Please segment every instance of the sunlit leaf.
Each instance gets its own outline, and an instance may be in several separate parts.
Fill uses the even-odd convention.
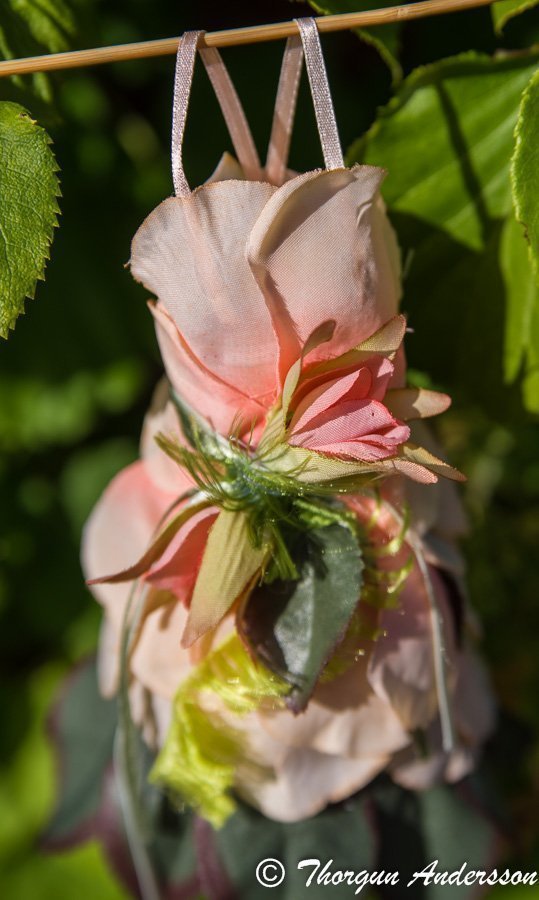
[[[521,102],[515,135],[515,150],[512,161],[512,181],[516,218],[523,226],[529,245],[536,272],[539,277],[539,71],[537,71],[526,88]]]
[[[0,335],[5,338],[24,309],[25,299],[34,296],[37,281],[43,278],[59,210],[57,200],[59,193],[58,169],[48,135],[30,116],[24,108],[12,103],[0,103],[0,154],[2,161],[0,168]]]
[[[523,369],[523,380],[522,387],[525,404],[530,411],[539,412],[539,287],[537,275],[530,259],[529,248],[525,240],[522,227],[513,217],[509,217],[504,228],[501,242],[500,263],[506,290],[507,313],[506,319],[504,359],[504,371],[506,380],[512,383]]]
[[[498,260],[502,221],[513,211],[509,168],[521,95],[537,65],[538,53],[492,59],[470,53],[418,69],[406,80],[395,99],[381,111],[372,129],[350,151],[350,158],[386,167],[389,172],[382,189],[405,256],[410,254],[404,301],[413,331],[406,349],[413,365],[428,372],[439,384],[458,389],[499,413],[503,400],[503,342],[505,307],[505,289]]]

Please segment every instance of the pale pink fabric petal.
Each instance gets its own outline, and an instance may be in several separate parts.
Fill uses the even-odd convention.
[[[348,350],[368,337],[397,312],[400,290],[394,238],[383,213],[378,205],[378,190],[384,174],[383,170],[367,166],[358,166],[350,169],[306,173],[284,184],[264,207],[249,239],[248,257],[257,280],[266,297],[281,345],[281,378],[287,372],[309,335],[330,314],[338,322],[332,340],[315,350],[312,359],[326,359]]]
[[[217,166],[211,176],[207,179],[206,183],[213,183],[228,180],[244,180],[245,176],[241,165],[234,156],[228,152],[224,152]]]
[[[363,399],[370,395],[372,384],[372,376],[370,370],[364,367],[345,375],[331,380],[319,385],[306,395],[298,406],[290,424],[290,432],[298,432],[305,428],[318,416],[336,405],[341,399]]]
[[[162,518],[176,497],[175,493],[170,493],[160,490],[153,482],[143,461],[138,461],[124,469],[113,479],[94,508],[85,526],[82,542],[82,567],[86,579],[99,578],[111,572],[117,572],[132,565],[146,550]],[[126,604],[131,588],[130,583],[92,585],[91,590],[96,599],[103,605],[114,629],[120,633]]]
[[[317,452],[344,460],[356,460],[367,463],[380,461],[393,457],[405,438],[405,433],[402,426],[396,426],[389,435],[367,435],[361,439],[338,443],[330,443],[316,448]]]
[[[407,480],[405,484],[406,498],[412,512],[412,526],[415,532],[422,535],[432,529],[441,534],[450,538],[462,536],[467,530],[467,520],[459,493],[455,485],[447,479],[441,479],[435,487],[423,487]],[[424,422],[418,421],[411,423],[411,432],[413,441],[438,456],[442,455],[442,450],[435,438],[430,427]]]
[[[374,694],[366,678],[366,660],[361,659],[343,675],[319,687],[305,711],[295,717],[288,710],[259,716],[262,727],[273,737],[288,746],[304,747],[308,746],[320,752],[350,758],[372,757],[392,753],[407,745],[410,740],[400,721],[389,704]]]
[[[156,696],[169,701],[173,699],[181,683],[192,672],[194,667],[207,652],[221,644],[232,633],[234,625],[233,616],[226,617],[212,636],[212,640],[202,648],[196,645],[189,649],[182,648],[180,642],[187,618],[188,612],[182,603],[176,602],[155,610],[148,616],[132,657],[131,669],[136,678]],[[243,720],[235,716],[234,721],[241,729]],[[217,706],[221,705],[217,699]]]
[[[188,474],[162,450],[158,446],[155,440],[157,434],[161,433],[168,437],[174,437],[180,444],[185,442],[182,433],[177,412],[169,397],[170,388],[166,379],[162,379],[155,390],[150,408],[145,417],[141,436],[140,451],[147,473],[155,485],[161,490],[179,497],[194,487],[194,483]]]
[[[484,742],[493,732],[496,724],[496,706],[488,674],[485,667],[479,657],[467,647],[460,657],[458,678],[455,690],[455,705],[458,727],[465,741],[470,745],[478,745]]]
[[[370,393],[371,398],[382,402],[390,383],[394,377],[395,369],[393,362],[388,359],[383,357],[367,360],[366,364],[369,368],[373,377],[373,384]]]
[[[172,700],[181,682],[191,672],[192,664],[190,652],[182,649],[180,643],[181,635],[187,619],[187,610],[179,601],[153,611],[147,618],[140,638],[133,653],[131,661],[131,670],[136,678],[149,690],[161,697]]]
[[[186,345],[173,320],[161,304],[151,304],[150,308],[154,317],[158,342],[167,374],[176,393],[188,403],[190,407],[209,422],[215,430],[227,436],[239,417],[247,424],[245,430],[249,431],[253,422],[262,419],[275,398],[275,385],[269,393],[255,399],[248,396],[213,373],[196,358]]]
[[[266,394],[275,388],[277,353],[276,340],[266,305],[245,258],[245,248],[253,225],[277,188],[267,183],[229,180],[205,185],[188,196],[169,198],[153,211],[136,234],[132,246],[131,269],[134,276],[158,297],[174,320],[181,334],[196,357],[218,376],[251,396]]]
[[[332,755],[321,754],[310,748],[296,748],[289,751],[283,763],[277,766],[275,780],[265,780],[260,783],[238,784],[238,792],[257,807],[266,816],[277,821],[294,822],[314,816],[328,805],[345,799],[363,787],[385,768],[389,760],[388,756],[368,757],[352,760]],[[268,753],[268,764],[272,758]]]
[[[313,447],[325,446],[334,442],[343,443],[347,441],[377,434],[387,429],[392,429],[396,426],[409,436],[409,428],[397,422],[382,403],[368,399],[364,400],[342,400],[336,406],[322,412],[309,423],[309,427],[301,429],[296,427],[289,438],[289,442],[295,445]]]
[[[434,671],[431,613],[423,581],[418,567],[414,566],[403,589],[398,609],[384,611],[381,620],[381,627],[385,633],[375,644],[369,664],[368,677],[373,690],[391,705],[408,731],[427,727],[438,711],[438,701]],[[448,663],[448,678],[454,685],[455,675],[455,639],[451,621],[451,613],[447,606],[444,586],[435,571],[431,569],[430,573],[443,619],[445,652]]]
[[[217,508],[210,507],[202,510],[191,517],[180,529],[159,561],[150,570],[144,579],[157,589],[171,592],[186,605],[188,605],[199,570],[209,531],[218,514]]]

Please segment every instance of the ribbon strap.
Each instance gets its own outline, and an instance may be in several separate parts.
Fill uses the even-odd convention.
[[[200,54],[220,105],[238,159],[244,170],[246,177],[250,179],[259,177],[260,163],[257,151],[242,106],[220,54],[216,48],[201,48]],[[191,193],[183,165],[183,141],[197,49],[203,31],[189,31],[184,33],[179,43],[177,55],[174,87],[171,154],[173,182],[176,195],[185,196]]]
[[[305,56],[306,65],[325,165],[328,170],[343,168],[344,162],[326,70],[316,22],[313,18],[303,18],[295,20],[299,30]]]
[[[303,62],[303,48],[299,34],[288,39],[285,49],[278,87],[271,133],[266,163],[266,171],[268,180],[274,184],[281,185],[285,180],[291,136],[297,100],[299,84]]]

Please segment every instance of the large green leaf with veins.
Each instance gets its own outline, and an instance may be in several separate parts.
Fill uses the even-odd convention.
[[[24,309],[25,298],[33,298],[37,280],[43,278],[54,228],[57,223],[59,186],[56,163],[48,133],[34,121],[23,107],[6,101],[0,105],[0,335],[5,338]]]
[[[407,262],[404,303],[413,325],[418,318],[422,327],[407,341],[412,364],[429,372],[437,381],[499,411],[502,400],[506,288],[500,264],[500,245],[503,222],[512,212],[510,169],[514,133],[521,96],[538,64],[538,53],[496,58],[466,54],[418,69],[405,81],[397,96],[380,113],[369,133],[351,148],[348,161],[360,161],[382,166],[389,171],[382,189]]]
[[[512,161],[512,180],[514,201],[517,219],[524,227],[526,236],[530,246],[531,256],[537,271],[539,274],[539,71],[537,71],[529,83],[523,96],[519,112],[515,136],[516,140],[514,155]]]

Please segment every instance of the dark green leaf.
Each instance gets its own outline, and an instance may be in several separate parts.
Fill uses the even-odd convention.
[[[304,708],[324,667],[345,631],[359,599],[362,580],[362,563],[360,549],[356,538],[347,527],[336,524],[311,532],[312,541],[305,547],[303,558],[295,560],[301,573],[298,581],[277,581],[257,587],[252,594],[240,625],[258,657],[273,671],[293,685],[289,701],[292,709],[298,711]]]
[[[456,871],[466,862],[468,869],[490,871],[496,864],[500,846],[500,832],[484,790],[480,790],[471,777],[457,785],[444,785],[417,792],[408,791],[391,782],[387,777],[381,777],[364,791],[372,802],[372,824],[379,837],[376,868],[400,872],[399,884],[381,890],[381,897],[402,900],[410,896],[426,900],[439,900],[451,893],[451,886],[424,882],[425,878],[414,879],[415,873],[421,873],[436,861],[435,872]],[[477,887],[461,885],[456,889],[463,900],[477,895]]]
[[[332,871],[353,869],[358,872],[372,869],[376,836],[371,831],[366,802],[360,795],[342,806],[330,808],[311,819],[296,823],[282,823],[269,820],[247,806],[241,806],[238,811],[216,835],[217,843],[221,856],[240,896],[255,900],[265,900],[268,889],[257,882],[256,873],[258,863],[269,858],[279,860],[284,865],[286,874],[281,886],[272,894],[281,900],[323,900],[329,896],[341,898],[353,896],[354,888],[346,884],[328,886],[316,883],[316,876],[308,888],[306,882],[313,870],[311,866],[298,870],[297,865],[300,860],[321,859],[320,870],[330,859]]]
[[[101,804],[102,784],[105,772],[111,761],[113,741],[117,718],[116,703],[104,700],[97,689],[95,666],[84,666],[77,670],[66,685],[65,694],[56,711],[53,723],[54,733],[59,750],[61,763],[60,796],[54,817],[47,831],[47,839],[53,842],[68,840],[71,834],[95,814]]]
[[[59,186],[57,166],[48,135],[29,115],[24,108],[13,103],[0,103],[0,155],[2,162],[0,169],[0,335],[5,338],[24,309],[25,298],[33,298],[37,280],[43,278],[54,228],[57,223]]]

